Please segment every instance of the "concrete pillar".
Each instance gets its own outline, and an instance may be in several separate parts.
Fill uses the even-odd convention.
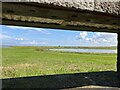
[[[118,51],[117,54],[118,52],[117,57],[117,71],[119,74],[120,76],[120,33],[118,33],[118,46],[117,49]]]

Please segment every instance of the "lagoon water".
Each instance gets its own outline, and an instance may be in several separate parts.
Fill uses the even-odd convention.
[[[117,50],[112,50],[98,49],[50,49],[48,50],[57,51],[70,52],[78,52],[91,53],[117,53]]]

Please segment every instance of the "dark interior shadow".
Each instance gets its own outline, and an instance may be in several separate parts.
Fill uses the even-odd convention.
[[[39,76],[24,77],[16,78],[2,79],[2,87],[5,88],[57,88],[62,89],[73,88],[87,86],[91,85],[98,86],[115,87],[120,87],[120,79],[118,78],[118,74],[116,72],[112,71],[104,71],[100,72],[96,72],[80,73],[64,74],[51,75]]]

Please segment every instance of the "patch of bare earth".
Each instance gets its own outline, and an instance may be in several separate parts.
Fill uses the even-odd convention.
[[[2,70],[2,75],[1,73],[0,77],[15,77],[16,75],[16,70],[21,69],[34,67],[36,65],[34,64],[30,64],[27,63],[23,64],[19,64],[12,66],[8,66],[4,67],[2,66],[1,65],[0,70]]]
[[[71,64],[67,66],[67,69],[73,71],[80,71],[79,67],[78,66],[74,64]]]
[[[34,64],[30,64],[26,63],[24,64],[18,64],[13,66],[9,66],[5,67],[1,66],[0,69],[4,70],[5,69],[14,69],[12,68],[16,69],[21,68],[32,67],[36,65]]]

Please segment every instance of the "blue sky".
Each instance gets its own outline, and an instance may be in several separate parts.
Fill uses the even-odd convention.
[[[94,32],[78,31],[62,30],[54,29],[38,28],[27,27],[11,26],[0,25],[0,27],[2,30],[2,32],[0,32],[0,40],[2,40],[2,44],[4,45],[25,46],[59,46],[57,45],[64,46],[117,46],[117,34],[113,33],[107,33],[103,32],[103,33],[98,32]]]

